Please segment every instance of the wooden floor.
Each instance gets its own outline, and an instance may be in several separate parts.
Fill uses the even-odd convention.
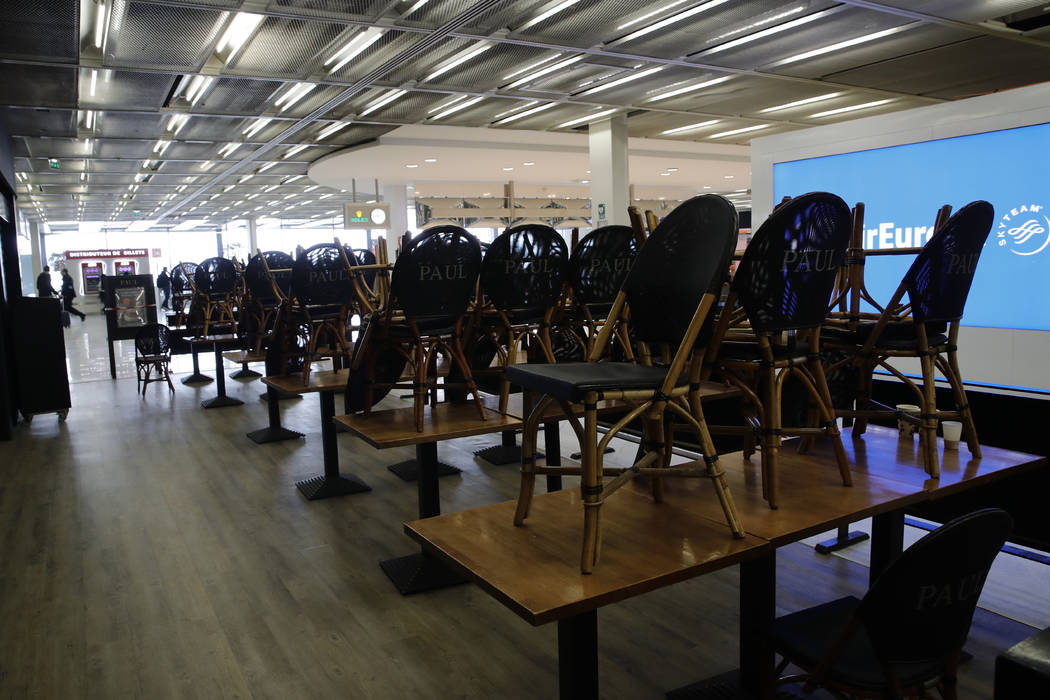
[[[308,503],[293,482],[322,471],[317,397],[282,403],[285,426],[306,433],[306,439],[256,446],[244,434],[267,423],[259,382],[228,381],[229,394],[246,402],[244,406],[203,411],[198,402],[214,395],[213,384],[195,389],[178,384],[174,399],[161,385],[151,385],[145,398],[136,395],[134,378],[75,384],[68,422],[46,414],[17,429],[14,442],[0,443],[0,698],[501,698],[557,697],[555,627],[532,628],[486,594],[469,585],[403,598],[377,567],[377,561],[415,551],[400,524],[416,516],[416,484],[403,482],[383,467],[414,456],[411,447],[378,452],[347,433],[338,436],[342,470],[356,473],[374,488],[371,493]],[[738,573],[733,567],[605,608],[599,613],[600,671],[604,698],[662,699],[663,692],[735,666]],[[778,607],[785,612],[866,588],[867,569],[842,557],[822,557],[801,543],[780,550]],[[441,445],[439,457],[465,471],[441,480],[442,510],[448,512],[514,498],[518,486],[515,466],[491,467],[471,454],[499,438],[474,436]],[[979,609],[967,648],[976,656],[962,671],[961,698],[989,698],[994,653],[1034,632],[1030,627]],[[563,453],[575,452],[575,442],[565,435]]]

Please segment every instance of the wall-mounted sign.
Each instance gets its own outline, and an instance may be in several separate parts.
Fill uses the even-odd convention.
[[[127,258],[146,257],[148,253],[147,249],[141,248],[136,249],[104,249],[72,251],[66,251],[65,255],[66,259],[93,259],[116,258]]]
[[[158,248],[153,248],[151,252],[151,257],[155,258],[159,258],[162,257],[162,249]]]
[[[390,216],[389,204],[383,203],[362,204],[354,203],[344,204],[344,228],[389,229]]]

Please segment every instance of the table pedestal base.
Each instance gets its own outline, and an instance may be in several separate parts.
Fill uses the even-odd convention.
[[[309,501],[360,493],[371,491],[370,487],[358,478],[351,475],[342,475],[334,478],[321,475],[296,482],[296,487]]]
[[[185,385],[209,383],[213,381],[213,378],[202,374],[199,372],[195,372],[189,376],[182,379],[181,383]]]
[[[743,690],[738,669],[670,691],[665,694],[666,700],[757,700],[757,696],[751,694]],[[794,694],[787,690],[778,690],[774,695],[774,700],[794,700],[805,696]]]
[[[243,401],[235,398],[224,395],[220,395],[201,402],[201,407],[207,409],[243,405]]]
[[[418,479],[419,471],[419,464],[417,460],[413,459],[387,466],[387,469],[396,475],[405,482],[411,482]],[[444,463],[438,462],[436,466],[437,470],[437,476],[447,476],[460,474],[462,470]]]
[[[501,434],[501,444],[478,450],[474,454],[479,457],[494,465],[502,465],[521,462],[521,448],[515,441],[515,431],[506,431]],[[542,453],[536,452],[536,458],[545,458]]]
[[[469,580],[459,573],[447,568],[434,558],[423,553],[414,554],[380,562],[380,567],[397,588],[402,595],[409,595],[465,583]]]
[[[283,401],[303,398],[303,396],[298,394],[288,394],[280,391],[276,391],[276,401]],[[269,392],[264,392],[260,394],[260,399],[267,402],[270,401]]]
[[[849,531],[848,526],[840,526],[835,537],[815,544],[815,551],[821,554],[827,555],[866,540],[869,539],[869,535],[861,531]]]
[[[258,444],[262,444],[292,439],[303,438],[304,434],[280,426],[274,428],[268,427],[249,432],[246,436]]]
[[[239,371],[229,374],[230,378],[237,379],[253,379],[262,376],[259,372],[252,370],[245,365]]]

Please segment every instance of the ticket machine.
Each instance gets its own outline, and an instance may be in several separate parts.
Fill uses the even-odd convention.
[[[136,275],[136,260],[116,260],[114,264],[114,272],[116,276],[129,275]]]
[[[83,292],[86,295],[92,295],[97,294],[100,290],[100,283],[103,272],[103,262],[83,262],[81,265],[81,276]]]

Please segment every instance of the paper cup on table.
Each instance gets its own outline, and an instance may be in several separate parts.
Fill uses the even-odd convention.
[[[941,425],[944,439],[945,447],[946,450],[957,450],[959,442],[961,438],[962,428],[962,423],[957,421],[942,421]]]
[[[899,404],[895,406],[898,413],[898,429],[900,438],[910,438],[917,432],[917,423],[905,418],[902,414],[906,414],[918,418],[920,411],[920,407],[916,405],[906,404]]]

